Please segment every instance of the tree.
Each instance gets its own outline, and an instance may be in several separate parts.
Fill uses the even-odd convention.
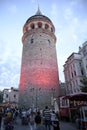
[[[81,80],[80,80],[83,85],[84,86],[81,86],[82,93],[83,92],[87,92],[87,77],[85,77]]]
[[[4,92],[0,91],[0,103],[2,103],[3,99],[3,93]]]

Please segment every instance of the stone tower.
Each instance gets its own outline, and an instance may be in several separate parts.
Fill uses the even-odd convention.
[[[54,97],[56,99],[58,99],[58,88],[59,84],[58,67],[57,63],[56,46],[56,37],[54,33],[55,33],[55,28],[51,20],[47,17],[42,14],[39,8],[35,15],[31,16],[26,22],[23,28],[23,35],[22,39],[23,47],[22,60],[20,77],[19,94],[19,106],[22,107],[28,108],[31,107],[37,107],[41,108],[46,106],[47,105],[51,107],[53,104]]]

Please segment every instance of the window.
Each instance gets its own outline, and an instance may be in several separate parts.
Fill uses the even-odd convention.
[[[41,28],[42,27],[42,23],[40,22],[38,22],[38,28]]]
[[[74,71],[74,75],[76,76],[76,71]]]
[[[24,30],[25,32],[28,31],[28,27],[25,27]]]
[[[47,41],[50,43],[50,40]]]
[[[14,98],[16,98],[16,95],[14,95]]]
[[[81,70],[81,74],[84,75],[82,68]]]
[[[34,23],[33,23],[30,25],[31,29],[34,29],[35,27]]]
[[[6,94],[6,98],[8,98],[8,94]]]
[[[31,43],[33,43],[33,39],[31,39]]]
[[[51,28],[51,32],[53,32],[53,28]]]
[[[78,85],[78,81],[76,79],[76,85]]]
[[[48,29],[49,27],[49,25],[47,24],[45,24],[45,29]]]

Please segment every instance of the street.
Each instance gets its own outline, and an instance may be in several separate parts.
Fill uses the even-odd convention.
[[[60,125],[60,130],[76,130],[75,124],[73,124],[69,122],[62,122],[61,120]],[[29,127],[29,125],[23,125],[21,124],[21,120],[18,118],[16,123],[14,125],[14,130],[30,130]],[[4,130],[3,123],[2,124],[1,130]],[[52,128],[50,129],[52,130]]]

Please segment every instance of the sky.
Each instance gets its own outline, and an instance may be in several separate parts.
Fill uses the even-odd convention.
[[[55,34],[57,38],[56,46],[57,56],[59,74],[59,78],[61,82],[65,82],[64,75],[63,70],[64,70],[63,66],[65,63],[68,57],[74,52],[78,53],[79,49],[79,46],[82,47],[82,45],[86,40],[87,42],[87,0],[0,0],[0,90],[2,90],[5,88],[9,88],[13,87],[17,88],[19,87],[20,75],[21,65],[22,51],[22,47],[23,47],[21,39],[22,39],[23,31],[23,27],[27,19],[32,16],[37,12],[38,6],[38,4],[42,13],[42,14],[50,18],[50,19],[53,23],[55,27]]]

